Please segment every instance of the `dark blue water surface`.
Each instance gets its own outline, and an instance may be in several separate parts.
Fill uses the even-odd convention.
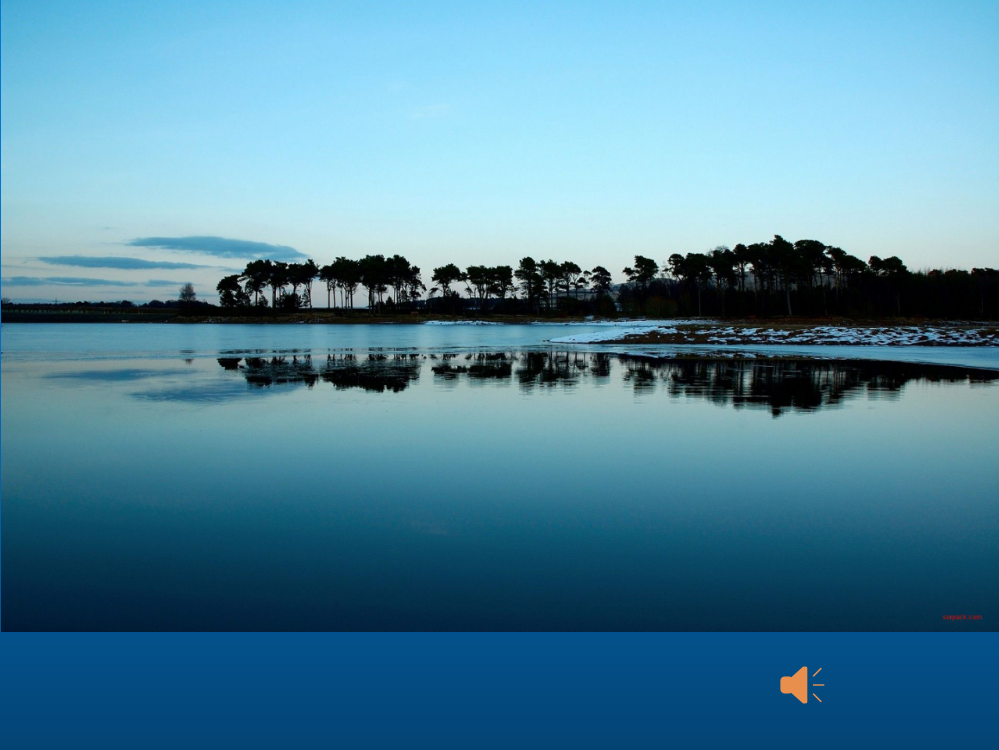
[[[499,630],[994,630],[999,610],[999,358],[994,350],[781,350],[771,357],[762,349],[570,347],[545,344],[566,329],[541,326],[306,326],[4,325],[2,371],[2,625],[5,630],[295,630],[476,629]],[[981,620],[943,620],[954,613],[981,616]]]

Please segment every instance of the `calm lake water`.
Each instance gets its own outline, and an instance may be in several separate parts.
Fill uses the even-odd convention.
[[[3,325],[2,336],[2,467],[0,471],[0,616],[4,630],[995,630],[999,607],[999,351],[839,347],[779,350],[773,359],[754,346],[722,351],[693,347],[652,348],[548,345],[546,339],[567,334],[564,326],[317,326]],[[955,624],[944,615],[981,615]]]

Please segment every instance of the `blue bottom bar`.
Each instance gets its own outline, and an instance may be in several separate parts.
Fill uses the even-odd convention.
[[[3,742],[10,748],[91,745],[105,747],[255,746],[294,747],[319,744],[349,747],[432,745],[438,747],[634,747],[696,741],[703,745],[768,740],[790,748],[841,746],[962,745],[992,733],[998,677],[995,634],[54,634],[3,633],[0,638],[3,660]],[[779,691],[780,677],[792,674],[807,665],[810,695],[807,704]]]

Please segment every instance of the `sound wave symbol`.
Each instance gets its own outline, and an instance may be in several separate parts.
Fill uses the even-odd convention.
[[[819,668],[812,676],[813,680],[822,669],[823,668]],[[820,687],[824,687],[824,684],[817,684],[813,683],[812,686],[813,688]],[[813,691],[812,695],[821,703],[822,701]]]

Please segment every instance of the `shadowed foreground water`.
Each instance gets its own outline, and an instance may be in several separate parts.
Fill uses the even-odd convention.
[[[2,625],[4,629],[105,629],[872,630],[995,629],[999,591],[999,465],[994,456],[999,394],[995,372],[897,362],[741,358],[667,359],[555,349],[448,352],[324,351],[218,351],[212,356],[4,359],[2,398]],[[981,615],[979,621],[944,621],[949,614]]]

